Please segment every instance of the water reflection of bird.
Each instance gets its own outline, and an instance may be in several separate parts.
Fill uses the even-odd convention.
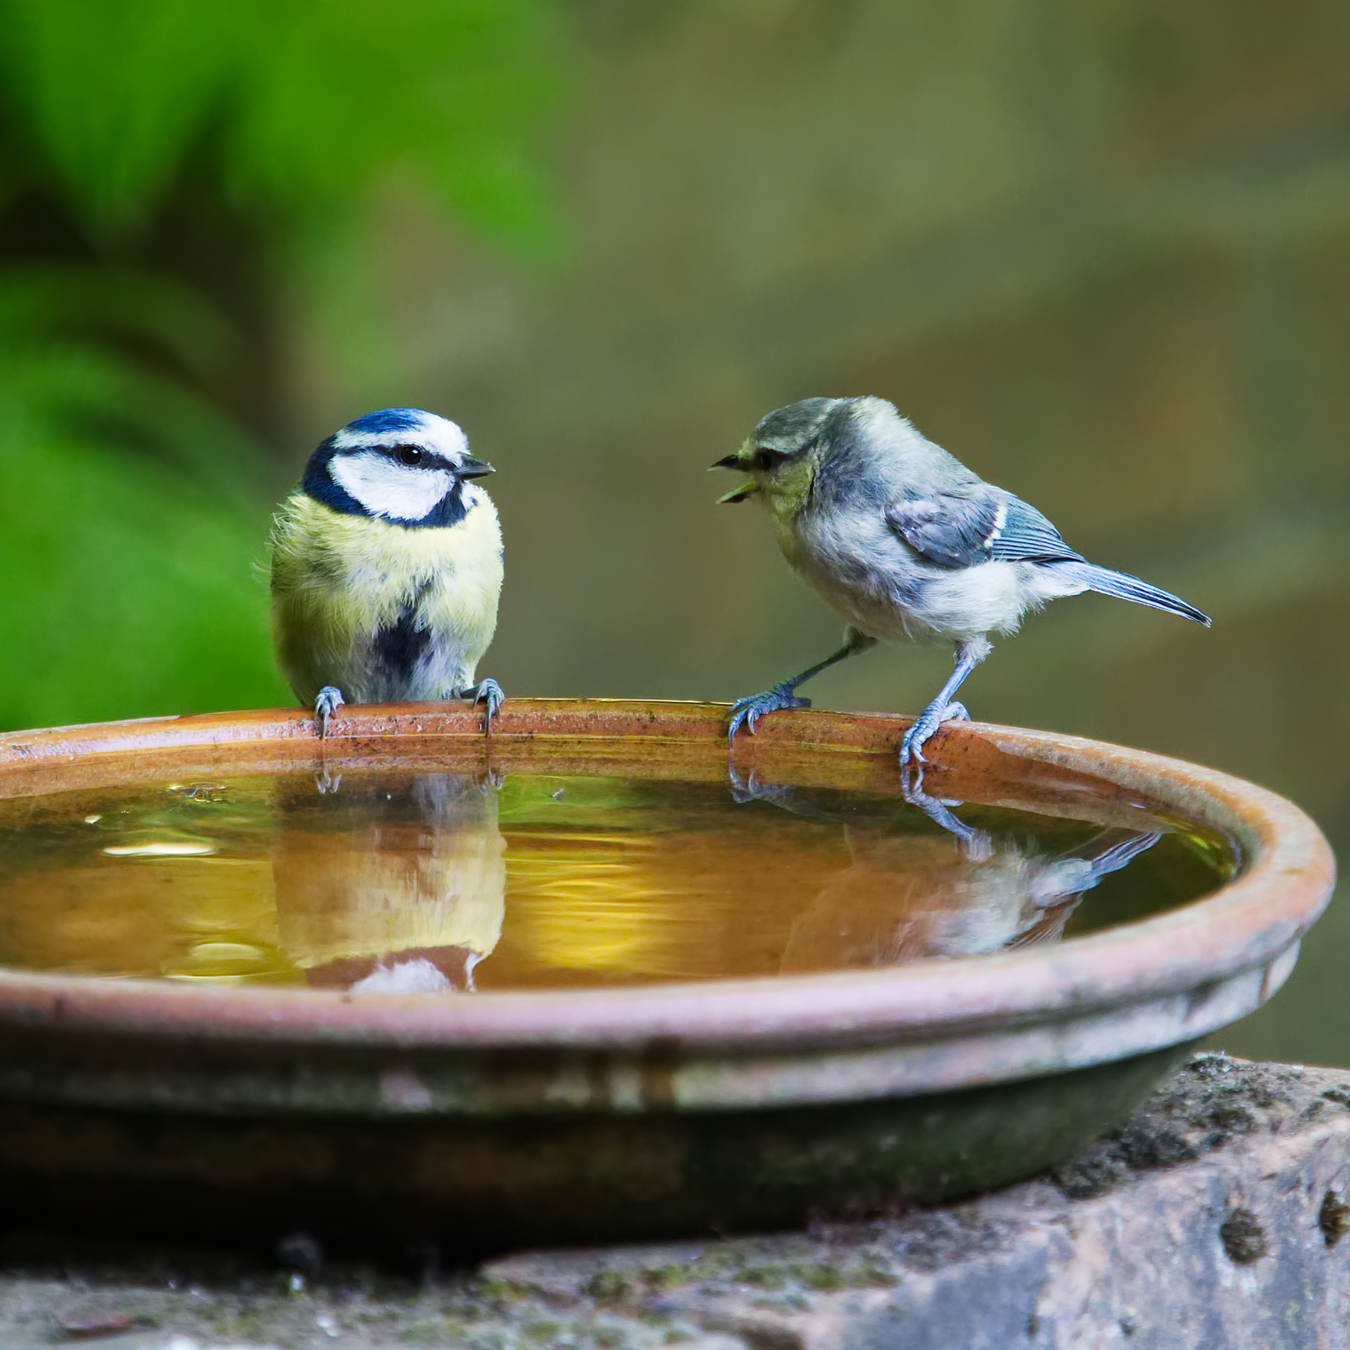
[[[878,398],[811,398],[767,414],[741,449],[712,466],[749,471],[750,479],[720,499],[735,503],[753,495],[766,502],[780,545],[791,566],[849,621],[844,647],[825,660],[763,693],[738,700],[732,710],[728,735],[778,709],[810,706],[794,690],[820,671],[885,639],[913,636],[954,638],[957,644],[955,670],[902,738],[901,763],[923,760],[922,747],[944,721],[969,716],[953,696],[965,678],[990,652],[989,632],[1013,633],[1026,613],[1058,598],[1091,590],[1170,612],[1209,626],[1209,619],[1188,603],[1137,578],[1090,564],[1067,545],[1049,519],[1011,493],[988,484],[914,429],[888,402]]]
[[[781,964],[784,972],[905,963],[923,959],[971,956],[1058,939],[1082,895],[1159,841],[1159,833],[1108,832],[1073,851],[1050,858],[1008,841],[979,858],[948,838],[849,828],[853,863],[828,884],[795,923]]]
[[[493,636],[503,575],[502,544],[497,514],[488,495],[472,481],[493,469],[471,456],[463,431],[453,422],[416,409],[389,409],[360,417],[323,442],[311,455],[301,483],[278,511],[271,538],[273,614],[279,664],[301,702],[313,705],[320,735],[341,703],[471,698],[486,705],[488,725],[503,700],[501,688],[490,678],[475,685],[476,667]]]
[[[350,774],[335,793],[292,792],[282,802],[283,827],[273,853],[279,944],[312,985],[339,986],[359,992],[421,993],[473,988],[473,969],[499,942],[505,910],[505,841],[499,828],[497,792],[469,776],[443,774],[392,782],[385,777],[366,785]]]
[[[904,963],[921,959],[978,955],[1021,945],[1058,940],[1082,895],[1159,842],[1160,831],[1106,830],[1072,850],[1051,857],[1009,839],[1002,842],[960,820],[951,808],[964,803],[932,797],[922,789],[920,775],[905,775],[904,798],[942,828],[943,836],[904,833],[876,825],[849,824],[845,830],[852,863],[833,877],[795,921],[782,959],[783,972]],[[789,787],[759,783],[753,771],[747,780],[729,767],[729,788],[736,802],[766,801],[785,811],[816,820],[843,819]]]

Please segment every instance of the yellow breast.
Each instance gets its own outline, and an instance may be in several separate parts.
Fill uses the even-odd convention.
[[[272,529],[273,615],[279,662],[302,701],[308,702],[323,684],[335,684],[346,691],[360,686],[362,653],[378,633],[411,616],[414,627],[428,631],[457,674],[467,680],[492,639],[503,576],[501,529],[494,506],[481,491],[463,519],[449,527],[412,529],[369,517],[337,513],[298,490],[283,504]],[[447,692],[410,690],[402,696],[447,697]]]

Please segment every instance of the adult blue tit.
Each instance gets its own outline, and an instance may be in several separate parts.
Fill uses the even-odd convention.
[[[485,704],[487,728],[503,701],[502,690],[491,678],[475,684],[477,665],[493,637],[503,576],[503,548],[498,517],[490,498],[475,480],[494,470],[470,454],[466,436],[456,423],[421,410],[400,407],[363,415],[321,443],[310,458],[299,486],[279,508],[271,535],[273,624],[279,665],[302,703],[313,706],[319,735],[326,734],[329,719],[342,703],[469,698]]]
[[[741,699],[731,709],[729,740],[743,724],[753,733],[758,718],[779,709],[811,706],[794,691],[812,676],[881,640],[904,636],[955,639],[956,660],[951,677],[906,732],[901,745],[900,765],[923,764],[922,748],[944,721],[969,718],[954,696],[964,679],[991,652],[990,633],[1012,633],[1025,614],[1061,597],[1094,591],[1169,612],[1209,627],[1210,619],[1189,603],[1132,576],[1093,565],[1069,547],[1047,517],[1011,493],[986,482],[917,431],[889,402],[875,397],[809,398],[768,413],[740,449],[712,466],[747,471],[750,479],[719,499],[727,504],[755,497],[767,506],[783,553],[794,570],[849,621],[842,648],[824,660],[765,692]]]

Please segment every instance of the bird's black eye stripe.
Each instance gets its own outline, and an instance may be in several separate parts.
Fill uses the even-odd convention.
[[[409,466],[415,466],[423,460],[425,453],[421,448],[413,445],[400,445],[394,449],[395,457],[403,464]]]
[[[761,470],[770,471],[778,467],[790,457],[784,452],[766,447],[760,447],[756,449],[753,459],[755,467]]]

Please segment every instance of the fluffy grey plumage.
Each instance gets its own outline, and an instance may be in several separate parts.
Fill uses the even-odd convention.
[[[984,481],[920,433],[882,398],[808,399],[769,413],[741,449],[712,467],[746,469],[751,478],[720,500],[733,503],[757,495],[769,508],[783,552],[794,569],[849,621],[844,647],[821,663],[766,692],[736,702],[728,735],[777,709],[810,705],[794,693],[798,685],[832,664],[883,640],[906,636],[956,639],[957,657],[953,675],[904,736],[900,762],[923,761],[922,747],[942,722],[969,716],[953,697],[962,680],[991,650],[988,634],[1014,632],[1025,614],[1056,598],[1092,590],[1177,614],[1207,626],[1210,619],[1185,601],[1127,574],[1095,566],[1067,545],[1053,524],[1030,504]]]

